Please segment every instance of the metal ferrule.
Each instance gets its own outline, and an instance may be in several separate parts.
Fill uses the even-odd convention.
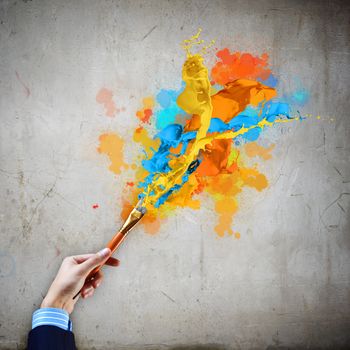
[[[144,215],[146,211],[144,207],[142,207],[140,201],[137,206],[133,209],[124,223],[119,232],[125,235],[133,228]]]

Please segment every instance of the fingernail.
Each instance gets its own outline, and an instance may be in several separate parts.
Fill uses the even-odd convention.
[[[99,281],[96,285],[96,289],[97,288],[99,287],[101,283]]]
[[[105,248],[103,249],[96,254],[100,255],[103,258],[105,258],[110,255],[111,250],[109,248]]]

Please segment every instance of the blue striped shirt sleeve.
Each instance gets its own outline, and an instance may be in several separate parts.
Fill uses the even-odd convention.
[[[65,310],[56,308],[40,308],[33,313],[32,320],[32,329],[33,329],[39,326],[45,325],[49,325],[58,327],[65,330],[72,331],[72,323],[69,318],[69,314]]]

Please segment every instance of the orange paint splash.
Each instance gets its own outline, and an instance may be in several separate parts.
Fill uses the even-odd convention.
[[[155,103],[153,97],[148,97],[143,99],[143,107],[139,110],[136,113],[137,118],[143,123],[147,123],[150,124],[150,119],[153,114],[152,108],[153,109]]]
[[[241,160],[235,162],[237,167],[231,174],[220,173],[221,174],[207,178],[205,188],[206,191],[212,195],[215,203],[215,210],[218,215],[218,223],[215,227],[215,230],[219,237],[223,237],[226,233],[232,236],[233,232],[232,227],[233,217],[239,207],[237,199],[237,195],[242,192],[243,188],[247,186],[252,187],[260,191],[267,187],[268,183],[266,178],[264,175],[254,168],[245,168]]]
[[[107,134],[102,134],[99,138],[100,145],[97,149],[99,153],[105,154],[109,157],[111,164],[109,168],[113,173],[117,174],[121,174],[121,168],[128,169],[128,164],[125,163],[123,159],[124,140],[117,135],[113,133],[105,133]]]
[[[226,84],[224,89],[223,89],[211,97],[211,101],[213,108],[212,117],[220,119],[225,122],[228,122],[245,109],[249,105],[256,106],[262,103],[270,100],[276,96],[276,90],[253,80],[240,79],[230,83]],[[188,120],[185,130],[189,131],[198,130],[200,123],[200,117],[194,114],[189,122]]]
[[[228,47],[217,52],[216,55],[220,60],[213,67],[211,71],[212,81],[217,84],[224,85],[237,79],[245,78],[246,79],[253,79],[255,80],[259,78],[263,80],[267,79],[271,73],[271,69],[268,68],[268,56],[265,52],[260,56],[254,56],[249,53],[245,53],[235,52],[231,54]]]
[[[202,154],[202,161],[195,173],[200,176],[215,176],[221,173],[231,173],[237,169],[237,165],[234,161],[229,165],[229,156],[231,152],[232,140],[213,140],[211,144],[207,145],[205,150]]]
[[[252,142],[245,144],[244,149],[247,156],[251,158],[257,156],[261,157],[262,159],[267,160],[272,158],[271,151],[275,148],[275,144],[271,144],[270,146],[266,148],[262,146],[255,142]]]
[[[224,89],[220,91],[212,97],[213,111],[213,117],[219,118],[225,122],[229,121],[245,109],[248,105],[257,106],[261,103],[267,102],[276,96],[277,94],[275,89],[267,86],[255,81],[246,79],[240,79],[231,83],[227,83]]]
[[[218,223],[215,227],[216,233],[221,237],[223,237],[226,231],[229,235],[233,235],[233,231],[231,227],[233,218],[233,216],[236,212],[238,208],[237,202],[235,198],[230,198],[225,196],[224,198],[216,201],[215,205],[215,209],[219,217]]]
[[[96,101],[104,106],[105,110],[105,114],[110,117],[114,117],[117,111],[117,109],[113,100],[113,92],[105,88],[101,88],[96,96]]]

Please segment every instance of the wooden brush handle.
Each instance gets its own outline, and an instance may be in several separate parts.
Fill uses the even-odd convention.
[[[112,254],[113,254],[122,242],[126,236],[127,235],[126,232],[122,232],[118,231],[114,236],[108,243],[106,247],[111,249]],[[103,265],[99,265],[90,272],[87,278],[87,280],[89,280],[101,269]]]

